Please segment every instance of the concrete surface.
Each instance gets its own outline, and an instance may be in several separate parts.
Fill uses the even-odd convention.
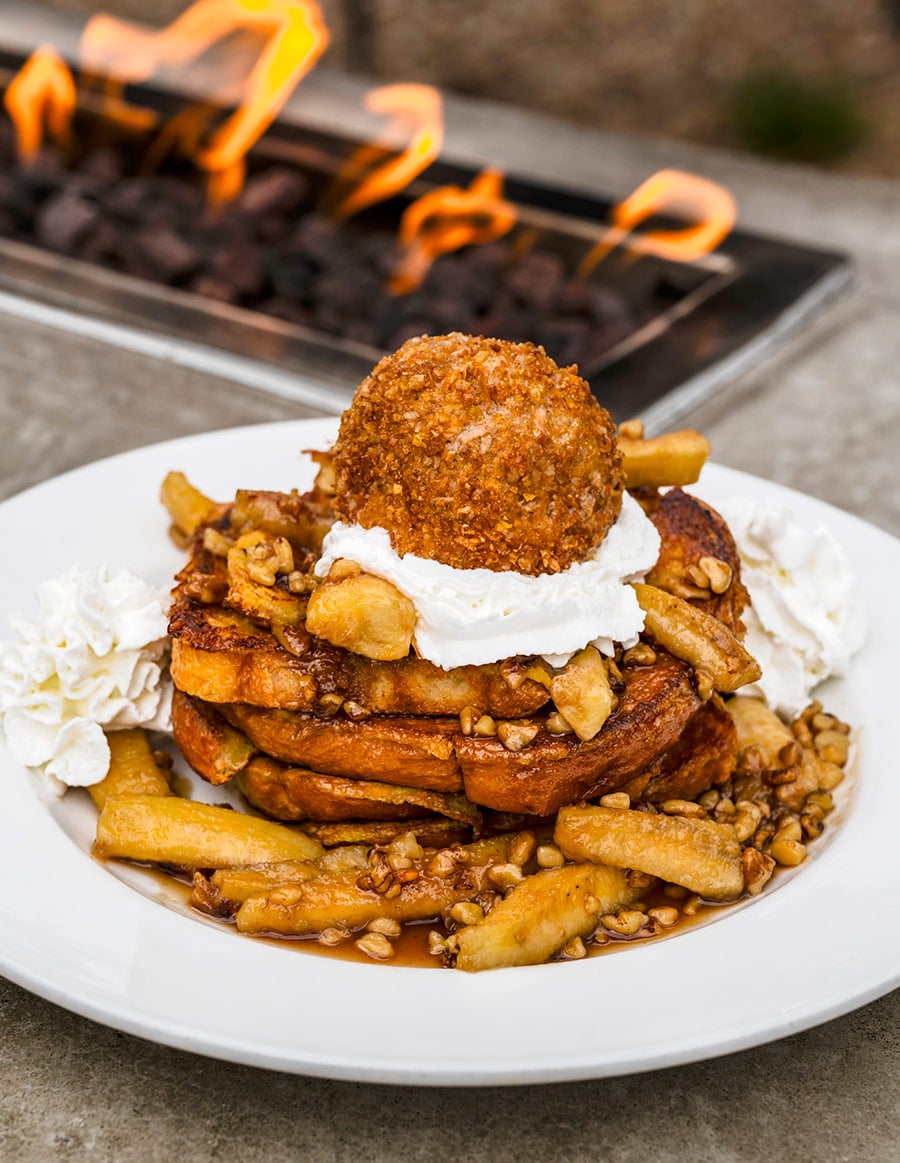
[[[810,1032],[719,1060],[630,1078],[523,1089],[464,1091],[389,1088],[298,1078],[212,1061],[140,1041],[70,1014],[7,983],[0,983],[0,1158],[8,1161],[55,1159],[165,1161],[173,1158],[336,1161],[356,1159],[587,1160],[735,1163],[740,1160],[900,1161],[900,991]],[[567,173],[572,184],[625,192],[661,165],[682,165],[728,182],[739,196],[744,224],[799,240],[822,241],[853,253],[860,289],[771,359],[690,417],[712,440],[716,460],[805,489],[900,535],[900,482],[895,451],[900,431],[900,188],[878,182],[831,178],[671,145],[601,136],[500,107],[455,101],[448,104],[452,152],[554,175]],[[0,497],[99,456],[178,434],[305,414],[298,406],[142,357],[0,316]],[[343,83],[312,93],[323,113]],[[766,952],[767,972],[781,972],[777,949]],[[445,1021],[451,1015],[423,1015],[423,1038],[428,1020]],[[854,937],[836,927],[836,942]]]

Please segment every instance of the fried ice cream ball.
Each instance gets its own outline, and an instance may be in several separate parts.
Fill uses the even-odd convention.
[[[343,418],[333,456],[336,476],[335,513],[342,521],[386,528],[398,555],[410,553],[462,569],[512,570],[531,575],[557,572],[591,556],[617,518],[622,504],[623,472],[611,418],[573,368],[560,369],[539,346],[454,334],[410,339],[394,354],[383,358],[359,388]]]

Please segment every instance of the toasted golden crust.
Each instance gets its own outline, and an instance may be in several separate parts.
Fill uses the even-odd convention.
[[[661,652],[653,665],[625,670],[625,687],[617,707],[597,736],[585,742],[572,735],[554,736],[542,730],[531,745],[519,752],[509,752],[497,738],[461,737],[455,745],[468,797],[478,804],[503,811],[522,811],[545,817],[564,805],[619,789],[628,779],[675,742],[700,704],[689,667]]]
[[[545,687],[521,677],[520,668],[498,664],[459,667],[447,671],[414,657],[384,664],[358,656],[302,632],[284,636],[294,650],[284,649],[274,635],[233,611],[176,597],[170,618],[172,642],[171,674],[178,689],[212,703],[238,703],[300,711],[310,710],[323,695],[336,694],[371,711],[384,714],[456,715],[472,704],[495,716],[514,718],[533,713],[548,701]]]
[[[227,722],[245,734],[260,750],[285,763],[328,774],[370,779],[445,792],[458,792],[464,788],[453,744],[459,720],[439,717],[415,718],[408,716],[373,716],[357,722],[340,715],[329,718],[315,715],[257,708],[239,704],[217,708]]]
[[[342,421],[333,459],[336,476],[335,513],[341,520],[386,528],[398,554],[412,553],[459,568],[481,567],[532,574],[558,571],[591,555],[614,522],[622,505],[623,474],[612,421],[573,368],[561,369],[537,346],[455,334],[413,339],[380,362],[359,388]]]
[[[652,500],[647,507],[661,538],[661,548],[657,563],[645,578],[646,583],[687,598],[700,608],[724,623],[740,640],[746,631],[740,617],[749,603],[749,594],[740,579],[740,562],[738,550],[726,522],[713,508],[679,488],[673,488]],[[732,580],[724,592],[718,594],[695,584],[689,571],[704,558],[713,558],[724,563],[731,570]]]
[[[623,788],[635,799],[640,798],[656,803],[671,799],[693,799],[704,791],[727,780],[734,770],[738,755],[737,731],[720,698],[714,695],[697,709],[674,744],[663,752]]]
[[[196,772],[213,785],[225,784],[245,768],[257,749],[244,735],[229,725],[211,705],[190,697],[176,689],[172,701],[173,738],[188,763]]]
[[[553,736],[543,725],[533,743],[523,752],[510,752],[496,739],[461,735],[454,720],[381,716],[354,723],[341,716],[329,719],[242,706],[211,708],[182,696],[175,719],[175,740],[201,775],[213,761],[216,742],[224,747],[220,730],[206,735],[203,746],[182,734],[227,718],[229,730],[246,734],[248,749],[264,751],[242,768],[239,784],[256,807],[278,818],[357,819],[367,795],[363,785],[349,793],[344,809],[332,803],[326,816],[316,816],[313,796],[340,795],[340,786],[322,772],[362,784],[372,781],[445,793],[465,791],[469,801],[482,807],[548,817],[562,805],[623,789],[647,799],[689,798],[726,778],[734,768],[737,747],[734,726],[717,697],[702,703],[694,692],[686,665],[662,654],[653,665],[627,669],[620,705],[600,734],[586,744],[570,736]],[[401,819],[383,799],[371,819]],[[412,797],[392,804],[409,804],[437,812],[443,809]],[[182,702],[195,702],[193,716],[180,712]]]
[[[474,828],[480,821],[480,812],[464,796],[364,779],[350,779],[287,766],[264,756],[255,756],[238,776],[238,786],[249,802],[259,810],[279,820],[296,821],[311,819],[322,822],[403,820],[421,816],[423,812],[439,815]]]

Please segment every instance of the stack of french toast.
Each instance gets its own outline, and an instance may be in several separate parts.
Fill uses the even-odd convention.
[[[561,669],[528,655],[445,670],[411,653],[384,661],[310,632],[309,605],[323,584],[313,570],[331,522],[333,481],[328,454],[318,454],[320,469],[314,488],[304,494],[240,490],[230,505],[208,500],[176,472],[168,477],[162,493],[189,559],[177,578],[171,615],[174,734],[190,766],[214,785],[234,780],[253,807],[277,820],[296,821],[328,843],[365,841],[379,844],[411,828],[425,845],[450,843],[552,817],[560,807],[620,791],[649,803],[693,798],[730,775],[738,755],[735,728],[718,694],[748,681],[741,615],[747,602],[734,541],[719,514],[678,487],[660,491],[634,470],[630,487],[661,535],[660,557],[639,589],[664,597],[670,608],[658,610],[650,600],[641,641],[604,662],[612,692],[611,709],[597,730],[589,727],[594,686],[588,663],[577,656]],[[639,466],[644,440],[622,440]]]

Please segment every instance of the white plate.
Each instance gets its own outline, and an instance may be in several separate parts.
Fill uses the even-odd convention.
[[[38,800],[27,773],[0,754],[0,970],[15,982],[71,1010],[125,1031],[180,1048],[257,1066],[336,1078],[411,1084],[499,1084],[598,1077],[679,1064],[759,1044],[827,1020],[882,995],[900,983],[900,863],[900,783],[896,768],[896,669],[900,646],[895,590],[900,571],[900,541],[820,502],[727,469],[709,466],[695,491],[712,501],[739,494],[787,499],[803,523],[829,525],[856,564],[874,630],[849,679],[828,689],[827,704],[859,726],[858,788],[833,839],[793,877],[748,906],[681,935],[586,961],[468,975],[457,972],[347,963],[241,938],[229,928],[177,912],[131,887],[91,858],[70,796],[52,811]],[[179,467],[211,495],[227,499],[236,487],[305,488],[312,474],[298,451],[327,445],[334,432],[334,420],[260,426],[184,439],[99,462],[32,489],[0,506],[0,615],[34,612],[33,588],[73,564],[128,566],[149,580],[165,585],[181,557],[166,541],[166,519],[156,499],[164,471]]]

